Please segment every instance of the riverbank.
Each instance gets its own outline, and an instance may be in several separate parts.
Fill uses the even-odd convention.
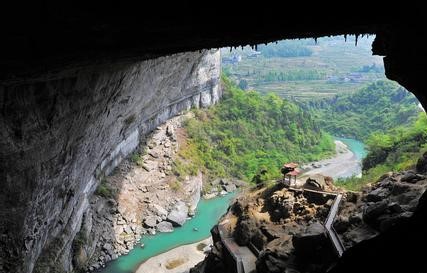
[[[212,237],[207,238],[207,239],[191,244],[181,246],[161,254],[153,257],[149,259],[138,267],[136,273],[182,273],[187,272],[198,263],[202,261],[206,257],[203,250],[204,246],[210,246],[212,243]]]
[[[227,210],[231,202],[237,193],[230,193],[226,195],[207,200],[201,199],[198,205],[195,216],[187,221],[182,227],[176,227],[174,232],[166,233],[158,233],[155,235],[145,235],[141,240],[139,244],[143,243],[144,247],[137,246],[126,255],[121,256],[116,260],[109,263],[99,272],[106,273],[134,273],[141,264],[152,258],[167,252],[183,245],[192,244],[205,239],[209,237],[211,228],[217,223],[219,219]]]
[[[330,176],[335,179],[342,177],[349,177],[353,175],[361,175],[361,159],[353,152],[349,148],[343,141],[339,140],[335,140],[336,150],[336,155],[335,157],[318,161],[302,166],[303,174],[298,178],[303,179],[311,175],[320,174],[326,176]]]

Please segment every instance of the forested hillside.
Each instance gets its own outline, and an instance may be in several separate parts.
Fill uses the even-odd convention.
[[[407,125],[412,123],[417,117],[420,110],[417,106],[418,101],[415,96],[396,84],[390,81],[377,81],[351,94],[341,94],[329,99],[315,100],[306,103],[313,114],[320,127],[324,130],[334,135],[355,138],[361,140],[366,140],[368,136],[375,132],[384,132],[400,125]]]
[[[273,94],[262,95],[254,91],[244,91],[238,88],[228,79],[223,76],[223,84],[224,96],[219,104],[209,109],[195,110],[195,119],[189,119],[185,127],[190,141],[189,147],[182,154],[183,158],[188,159],[178,163],[180,168],[188,168],[193,163],[203,166],[206,173],[214,177],[237,177],[249,181],[260,169],[267,168],[269,176],[280,176],[280,167],[287,161],[305,162],[319,159],[334,153],[334,144],[331,136],[323,132],[308,112],[304,111],[298,106]]]
[[[374,183],[385,173],[392,171],[400,171],[413,168],[417,160],[423,153],[427,151],[427,118],[425,112],[420,112],[416,120],[409,125],[396,127],[384,133],[374,133],[366,141],[367,148],[369,152],[363,162],[363,174],[362,178],[352,178],[339,180],[337,184],[353,190],[358,190],[367,183]]]
[[[282,57],[284,58],[291,57],[312,56],[313,50],[306,46],[314,46],[316,42],[312,39],[304,39],[302,40],[284,40],[274,43],[267,45],[258,45],[258,49],[262,54],[265,58],[278,57]]]

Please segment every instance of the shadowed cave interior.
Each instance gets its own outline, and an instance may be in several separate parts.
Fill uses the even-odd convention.
[[[138,143],[139,139],[178,112],[193,106],[204,107],[216,102],[220,96],[218,88],[219,70],[211,64],[219,57],[213,49],[225,46],[254,45],[289,38],[313,38],[330,35],[376,34],[372,48],[373,54],[384,56],[385,73],[388,78],[396,81],[414,94],[425,108],[427,103],[424,79],[426,72],[425,64],[427,57],[423,41],[426,36],[426,20],[416,7],[408,7],[399,11],[369,10],[358,8],[348,10],[343,6],[340,13],[325,6],[304,7],[302,3],[290,8],[307,11],[298,15],[275,8],[275,3],[263,3],[262,8],[252,4],[212,5],[207,7],[192,1],[166,6],[160,5],[138,9],[127,6],[89,4],[85,6],[52,3],[34,4],[23,9],[16,7],[2,10],[7,14],[1,18],[0,85],[0,122],[1,126],[0,155],[0,272],[54,272],[48,261],[55,260],[67,272],[73,270],[71,258],[72,242],[80,228],[82,219],[88,215],[91,197],[101,176],[110,172]],[[423,194],[415,214],[374,239],[362,242],[348,251],[329,272],[427,272],[422,249],[427,243],[427,194]]]

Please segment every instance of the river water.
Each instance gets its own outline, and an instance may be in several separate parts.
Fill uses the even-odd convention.
[[[99,272],[106,273],[131,273],[135,272],[140,264],[152,257],[160,254],[181,245],[189,244],[200,241],[210,236],[210,230],[218,221],[221,216],[226,212],[231,200],[236,194],[228,194],[228,195],[208,200],[201,199],[198,205],[196,215],[190,220],[185,223],[183,227],[177,228],[171,233],[159,233],[153,236],[147,235],[142,238],[142,243],[144,243],[144,248],[140,247],[140,243],[136,245],[134,249],[127,255],[121,256],[116,260],[111,262]],[[365,157],[367,153],[363,143],[354,139],[336,137],[335,139],[341,141],[348,146],[355,156],[360,165],[361,160]],[[349,169],[347,173],[339,175],[342,177],[356,175],[355,170]]]
[[[354,139],[348,138],[335,137],[335,139],[341,141],[348,146],[348,147],[356,156],[360,161],[367,155],[367,152],[363,143],[359,141]]]
[[[340,172],[332,177],[336,178],[344,178],[353,176],[360,177],[362,176],[362,161],[367,154],[364,143],[355,139],[349,138],[335,137],[335,139],[344,143],[353,154],[352,158],[342,158],[347,161],[337,165],[337,169],[340,169]]]
[[[176,228],[174,232],[168,233],[159,233],[153,236],[149,235],[144,235],[141,241],[145,247],[140,247],[140,243],[134,246],[136,247],[126,255],[119,257],[118,259],[107,264],[105,268],[99,271],[103,273],[131,273],[135,272],[139,265],[151,257],[155,256],[181,245],[194,243],[202,240],[210,236],[210,230],[218,221],[221,216],[226,212],[235,193],[231,193],[224,196],[215,198],[208,200],[201,199],[198,205],[196,215],[185,223],[182,227]]]

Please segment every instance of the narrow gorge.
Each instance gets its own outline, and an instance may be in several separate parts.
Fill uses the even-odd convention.
[[[219,84],[220,62],[218,50],[195,53],[184,53],[141,62],[112,67],[104,67],[102,71],[87,71],[64,75],[57,75],[56,79],[44,81],[39,80],[6,87],[2,87],[2,112],[1,171],[4,178],[3,188],[0,194],[1,210],[0,230],[1,238],[0,268],[6,272],[72,272],[75,266],[88,260],[102,248],[109,250],[109,246],[98,242],[103,238],[102,242],[114,235],[108,230],[98,230],[96,226],[102,224],[97,216],[99,212],[114,204],[93,198],[93,194],[105,175],[110,174],[117,165],[137,147],[141,140],[160,124],[184,110],[194,107],[205,107],[217,101],[221,95]],[[115,220],[123,221],[141,224],[141,214],[127,212],[126,217]],[[82,244],[82,236],[89,239],[83,250],[73,262],[73,244]],[[118,192],[130,190],[119,186]],[[133,241],[129,240],[128,248]],[[129,234],[134,234],[126,229]]]
[[[257,45],[287,39],[311,38],[315,48],[319,37],[354,34],[356,46],[361,35],[375,35],[371,48],[384,64],[384,77],[395,81],[415,95],[423,108],[427,106],[425,83],[427,56],[425,49],[426,19],[422,5],[404,3],[401,7],[352,4],[351,8],[324,4],[295,3],[282,9],[274,1],[252,4],[241,1],[226,4],[213,2],[206,6],[194,1],[144,3],[144,7],[103,2],[69,3],[50,1],[34,1],[29,4],[15,4],[1,9],[0,96],[0,273],[65,273],[95,271],[134,248],[141,235],[176,229],[185,222],[198,202],[205,173],[198,170],[179,178],[179,183],[169,179],[174,167],[173,158],[178,154],[182,121],[178,115],[192,108],[204,108],[217,103],[222,97],[220,48],[247,46],[257,52]],[[279,184],[267,189],[260,186],[236,201],[227,214],[229,227],[234,228],[246,254],[252,243],[258,256],[251,254],[252,268],[264,272],[399,272],[418,273],[427,271],[423,249],[427,243],[426,229],[427,225],[427,153],[412,170],[391,172],[358,194],[346,193],[334,227],[348,248],[341,257],[332,257],[322,222],[331,206],[331,197],[317,204],[299,191],[290,192]],[[331,143],[323,132],[319,121],[309,117],[299,105],[278,100],[273,96],[259,105],[253,92],[237,91],[246,113],[217,107],[238,123],[241,116],[259,116],[259,127],[225,121],[210,137],[231,151],[233,157],[226,157],[209,141],[196,144],[207,149],[204,163],[212,163],[214,157],[227,159],[216,165],[218,180],[211,180],[205,196],[213,196],[236,189],[240,181],[223,180],[225,174],[257,183],[265,173],[260,166],[266,162],[282,165],[285,157],[276,154],[263,163],[260,158],[266,154],[257,137],[270,130],[277,133],[266,146],[274,150],[276,145],[285,147],[302,162],[317,161],[330,154]],[[419,133],[389,144],[386,159],[379,148],[371,163],[382,163],[385,169],[403,151],[411,163],[416,162],[415,154],[425,147],[422,143],[427,122],[419,122]],[[228,269],[220,231],[213,229],[214,245],[206,261],[192,271],[204,272],[210,262],[213,270]],[[323,105],[313,105],[321,118],[326,118],[330,100],[325,100]],[[269,80],[289,81],[294,76],[308,76],[300,72],[291,77],[272,73]],[[239,143],[231,133],[240,136],[240,131],[253,138]],[[256,107],[269,110],[269,116],[254,115]],[[245,159],[234,148],[238,145],[250,155]],[[285,122],[292,130],[271,130]],[[313,81],[325,76],[320,73],[310,75]],[[196,133],[206,134],[214,127],[206,127]],[[326,256],[317,256],[309,249],[315,249]],[[202,124],[210,115],[198,116]],[[285,107],[291,115],[279,115]],[[238,85],[244,87],[249,83],[242,80]],[[392,120],[389,125],[393,128],[398,120]],[[315,135],[310,136],[311,128],[316,128]],[[251,170],[243,174],[241,166]],[[316,154],[300,147],[317,150]],[[230,158],[242,165],[231,164]],[[280,177],[280,167],[274,166]]]

